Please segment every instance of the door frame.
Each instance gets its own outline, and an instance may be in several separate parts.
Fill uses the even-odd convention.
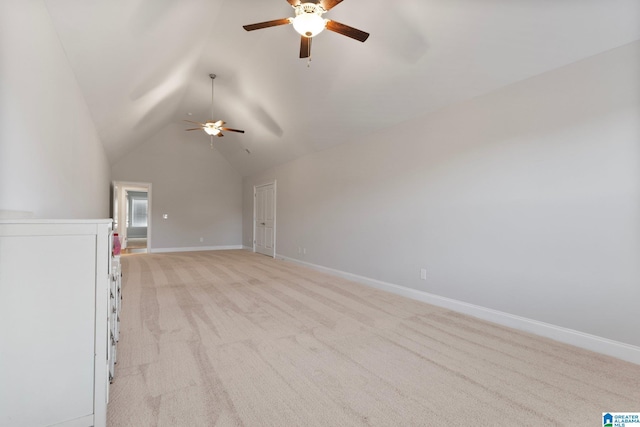
[[[148,204],[147,215],[147,253],[151,253],[151,245],[152,209],[152,184],[143,182],[116,181],[112,181],[113,193],[113,199],[118,198],[118,232],[121,239],[123,249],[126,248],[126,226],[123,231],[121,225],[126,225],[126,212],[124,218],[121,214],[125,212],[124,208],[124,204],[126,200],[125,195],[127,191],[146,191],[147,193]],[[112,219],[114,219],[115,200],[112,200]]]
[[[256,250],[256,198],[258,188],[273,185],[274,195],[273,205],[274,209],[273,230],[274,235],[273,238],[273,258],[276,258],[276,247],[277,225],[277,180],[273,179],[275,180],[268,182],[253,186],[253,221],[252,225],[253,233],[252,238],[253,242],[252,246],[252,250],[255,254]]]

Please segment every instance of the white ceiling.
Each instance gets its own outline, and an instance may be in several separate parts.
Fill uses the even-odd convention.
[[[311,63],[298,58],[300,37],[290,25],[245,32],[242,25],[293,16],[293,10],[286,0],[45,0],[53,21],[112,163],[171,123],[190,128],[183,120],[205,121],[211,118],[211,73],[215,73],[214,119],[224,119],[229,127],[244,129],[246,134],[226,133],[224,138],[215,138],[215,146],[242,175],[254,173],[314,151],[326,148],[556,68],[640,39],[640,0],[345,0],[323,16],[371,33],[365,44],[327,30],[314,38]],[[204,132],[185,132],[185,137],[210,142]]]

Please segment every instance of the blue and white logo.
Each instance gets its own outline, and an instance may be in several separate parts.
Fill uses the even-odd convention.
[[[603,427],[640,427],[640,412],[631,413],[625,412],[607,412],[602,414]]]
[[[603,427],[613,427],[613,417],[611,413],[607,413],[603,414]]]

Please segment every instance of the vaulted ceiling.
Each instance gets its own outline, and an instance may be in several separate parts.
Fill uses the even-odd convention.
[[[293,16],[293,9],[286,0],[45,0],[53,21],[112,164],[171,123],[190,128],[183,120],[205,121],[211,118],[211,73],[215,73],[214,119],[224,119],[229,127],[244,129],[246,134],[227,133],[213,144],[243,176],[364,135],[602,52],[640,39],[640,3],[636,0],[345,0],[323,16],[371,33],[365,44],[326,30],[313,39],[311,62],[298,58],[300,37],[290,25],[245,32],[242,25]],[[208,135],[198,131],[184,134],[209,145]]]

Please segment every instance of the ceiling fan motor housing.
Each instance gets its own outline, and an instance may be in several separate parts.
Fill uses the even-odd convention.
[[[327,11],[319,4],[311,3],[302,3],[295,7],[296,11],[296,15],[298,15],[302,13],[315,13],[319,15],[320,15]]]

